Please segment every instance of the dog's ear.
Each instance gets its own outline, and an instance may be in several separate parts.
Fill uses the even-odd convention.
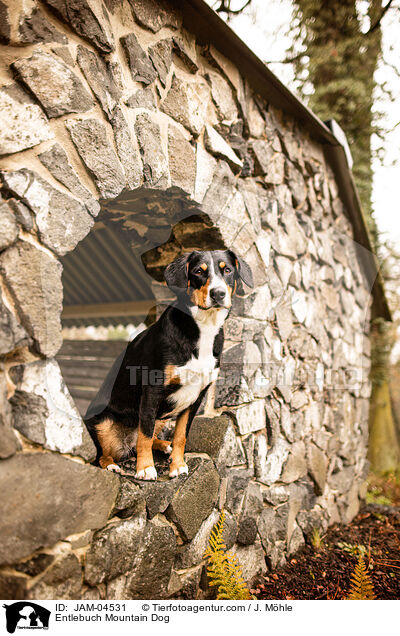
[[[228,252],[235,264],[237,273],[239,277],[248,287],[253,288],[254,285],[253,280],[253,275],[251,269],[247,263],[240,257],[236,255],[231,251]]]
[[[164,272],[164,277],[169,288],[173,290],[176,293],[186,290],[188,285],[188,271],[189,259],[192,253],[188,253],[180,256],[167,266]]]

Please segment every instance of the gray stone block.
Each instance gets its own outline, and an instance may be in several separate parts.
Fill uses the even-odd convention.
[[[28,555],[41,546],[50,546],[63,537],[89,529],[95,529],[104,526],[114,505],[119,485],[119,478],[109,472],[75,462],[53,453],[25,453],[0,461],[0,480],[3,486],[0,492],[0,505],[3,512],[0,522],[0,532],[2,539],[0,550],[0,563],[6,564],[12,563]]]
[[[166,598],[176,551],[176,537],[172,528],[161,519],[148,523],[136,557],[136,560],[128,577],[126,586],[127,598],[143,599],[156,598]]]
[[[307,448],[307,461],[309,473],[315,484],[317,494],[322,495],[325,487],[328,465],[328,460],[324,453],[316,446],[311,443]]]
[[[18,27],[18,39],[20,43],[27,44],[45,42],[57,42],[61,44],[67,44],[67,37],[55,28],[51,22],[49,22],[47,18],[40,8],[35,7],[28,13],[22,13],[19,20]]]
[[[196,174],[196,161],[194,149],[176,126],[168,126],[168,149],[169,169],[171,177],[171,185],[181,188],[186,192],[192,194],[194,190]]]
[[[104,9],[103,5],[94,6],[87,0],[74,1],[71,8],[71,0],[45,0],[46,3],[64,20],[69,24],[76,33],[86,39],[99,50],[104,53],[109,53],[114,50],[114,44],[109,21],[108,16]]]
[[[243,162],[239,158],[228,143],[224,139],[212,126],[205,124],[204,141],[206,149],[213,155],[226,161],[234,171],[238,171],[243,166]]]
[[[6,248],[16,241],[18,234],[18,228],[15,216],[13,212],[9,206],[6,201],[0,201],[0,225],[1,229],[0,242],[0,252]]]
[[[128,479],[122,477],[118,496],[112,514],[124,519],[133,516],[141,515],[145,511],[146,503],[144,495],[139,485],[133,483]]]
[[[53,138],[54,134],[49,125],[48,121],[40,107],[33,101],[25,91],[16,84],[10,84],[0,89],[0,109],[1,115],[0,124],[0,155],[9,154],[30,148],[42,142]]]
[[[120,39],[125,51],[133,80],[146,84],[151,84],[156,79],[157,75],[156,71],[148,55],[140,45],[134,33],[132,33],[120,38]]]
[[[180,27],[181,23],[181,17],[178,11],[174,10],[173,6],[163,0],[129,0],[134,18],[142,26],[156,33],[164,27],[169,27],[176,29]]]
[[[48,360],[31,363],[22,367],[16,391],[11,400],[14,427],[30,440],[51,450],[80,456],[89,461],[95,460],[96,454],[96,449],[66,386],[56,360]]]
[[[80,156],[89,172],[93,177],[100,194],[104,198],[113,198],[117,196],[125,186],[125,177],[121,166],[111,143],[108,138],[107,130],[104,124],[100,120],[94,119],[86,119],[81,121],[71,120],[67,122],[67,128],[71,136],[73,142]]]
[[[82,203],[55,188],[41,178],[36,172],[24,169],[12,172],[2,172],[1,178],[6,188],[21,199],[35,214],[35,219],[40,237],[43,243],[58,255],[63,255],[70,251],[86,236],[94,222],[92,217]]]
[[[154,45],[149,47],[148,54],[162,84],[165,88],[168,74],[172,63],[172,39],[164,39],[159,41]]]
[[[82,568],[78,559],[75,554],[71,553],[56,560],[30,589],[27,597],[36,600],[67,599],[73,599],[80,598],[82,587]]]
[[[56,142],[50,149],[39,154],[39,158],[42,163],[57,180],[70,190],[73,195],[81,199],[85,204],[92,216],[96,216],[100,210],[100,204],[96,201],[88,190],[84,187],[76,173],[70,165],[67,154],[61,145]]]
[[[139,155],[132,142],[131,132],[120,106],[117,106],[110,121],[113,128],[115,140],[118,156],[123,167],[125,174],[128,187],[131,189],[137,188],[142,182],[142,167]]]
[[[227,467],[243,464],[246,462],[244,454],[240,441],[236,437],[231,418],[225,415],[215,417],[209,417],[199,416],[195,418],[191,426],[188,437],[186,446],[186,450],[189,451],[208,454],[216,463],[217,467],[223,469]]]
[[[93,107],[93,100],[79,79],[65,63],[51,54],[36,50],[30,58],[22,58],[13,62],[11,66],[20,81],[24,83],[40,102],[48,117],[52,118],[71,113],[85,112]]]
[[[125,102],[128,107],[133,109],[138,108],[144,108],[148,110],[156,110],[156,102],[152,87],[148,87],[143,89],[139,89],[125,101]]]
[[[100,56],[80,44],[77,48],[77,61],[89,85],[109,119],[112,117],[115,108],[122,94],[120,87],[114,77],[113,67],[105,62]]]
[[[174,75],[172,81],[171,87],[161,105],[161,110],[191,131],[194,135],[198,136],[202,130],[205,124],[208,105],[210,98],[209,87],[205,81],[198,78],[194,81],[184,81]]]
[[[190,473],[192,461],[196,466],[194,472],[187,478],[180,488],[175,494],[166,512],[167,516],[176,524],[186,540],[191,540],[195,535],[200,527],[201,523],[208,517],[212,510],[217,497],[220,480],[218,473],[212,461],[206,459],[194,458],[187,460]]]
[[[131,519],[115,522],[95,533],[90,548],[86,554],[85,565],[85,580],[92,586],[112,579],[123,574],[128,575],[136,562],[138,552],[145,533],[146,519],[143,513]]]
[[[160,127],[156,122],[152,121],[151,117],[146,113],[141,113],[136,117],[135,129],[143,165],[143,173],[146,184],[151,187],[165,188],[168,184],[169,175],[167,162],[162,150]]]
[[[19,323],[16,318],[5,305],[1,291],[0,292],[0,355],[6,354],[12,351],[16,348],[28,342],[28,336],[26,331]]]
[[[21,241],[14,246],[5,251],[0,257],[0,269],[3,274],[12,295],[23,325],[29,335],[33,338],[40,353],[49,356],[55,355],[61,345],[62,341],[60,318],[62,307],[62,287],[61,276],[62,268],[61,263],[51,257],[43,251],[37,249],[29,243]],[[27,284],[27,273],[29,273],[29,284]]]

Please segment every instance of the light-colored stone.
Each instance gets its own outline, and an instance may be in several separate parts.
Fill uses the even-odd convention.
[[[90,174],[92,174],[100,194],[104,198],[113,198],[117,196],[125,186],[125,178],[122,169],[112,145],[108,138],[107,129],[101,120],[93,119],[86,119],[81,121],[73,120],[69,120],[66,125],[75,146],[84,163]]]
[[[206,82],[198,78],[194,81],[183,81],[174,74],[170,90],[161,105],[161,109],[168,115],[187,128],[196,136],[200,134],[206,121],[206,116],[210,95],[209,88]]]
[[[215,156],[225,159],[232,168],[233,169],[240,169],[243,165],[243,163],[224,139],[211,125],[205,124],[204,141],[206,149]]]
[[[290,444],[279,436],[274,445],[270,450],[268,449],[267,440],[265,435],[259,435],[256,439],[254,460],[256,479],[266,485],[271,485],[278,480],[282,472],[283,466],[289,454],[290,448]]]
[[[60,262],[25,241],[19,241],[0,255],[0,268],[14,301],[22,323],[28,334],[32,337],[39,352],[47,356],[55,355],[62,343],[61,324],[60,319],[62,307],[62,284],[61,279],[62,267]],[[29,274],[29,284],[26,283]]]
[[[0,155],[11,154],[35,146],[44,141],[54,138],[54,134],[49,125],[48,122],[41,109],[22,89],[15,84],[2,87],[0,91]]]
[[[63,255],[70,251],[86,236],[94,222],[86,207],[79,201],[56,189],[34,172],[24,169],[14,172],[4,172],[1,177],[7,188],[20,198],[35,214],[36,222],[40,237],[45,245],[59,255]]]
[[[19,79],[25,83],[41,104],[48,117],[57,117],[70,113],[84,112],[93,107],[93,100],[77,76],[64,62],[50,54],[36,50],[30,58],[22,58],[12,63],[12,67]]]
[[[67,454],[78,455],[90,461],[96,458],[96,449],[63,380],[58,364],[55,360],[45,362],[41,361],[27,365],[23,369],[22,376],[13,399],[14,426],[26,437],[36,443],[43,444],[45,448]],[[36,409],[34,403],[30,408],[30,399],[33,396],[42,398],[40,408]]]
[[[259,399],[240,407],[234,411],[235,417],[240,434],[243,435],[261,430],[265,428],[266,420],[264,400]]]

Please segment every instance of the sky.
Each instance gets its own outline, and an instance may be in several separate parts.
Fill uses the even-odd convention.
[[[379,109],[384,113],[380,121],[390,131],[385,135],[383,164],[377,158],[374,162],[373,204],[376,221],[383,239],[388,240],[400,251],[400,77],[387,65],[381,64],[376,77],[381,82],[386,82],[396,99],[393,103],[387,99],[379,104]],[[254,0],[244,13],[233,17],[228,24],[241,38],[269,67],[285,85],[295,92],[293,71],[290,65],[271,62],[284,59],[287,50],[291,43],[287,30],[292,18],[292,6],[290,0]],[[383,54],[386,61],[400,70],[400,41],[399,34],[400,12],[391,14],[389,10],[382,23],[383,37]],[[234,0],[232,8],[243,6],[244,0]],[[211,7],[219,3],[214,0],[206,0]],[[372,144],[376,147],[380,140],[374,139]]]

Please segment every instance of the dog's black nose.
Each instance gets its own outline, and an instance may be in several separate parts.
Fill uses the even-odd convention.
[[[224,289],[220,288],[214,288],[210,290],[210,297],[213,301],[217,303],[221,303],[224,299],[226,295],[226,291]]]

